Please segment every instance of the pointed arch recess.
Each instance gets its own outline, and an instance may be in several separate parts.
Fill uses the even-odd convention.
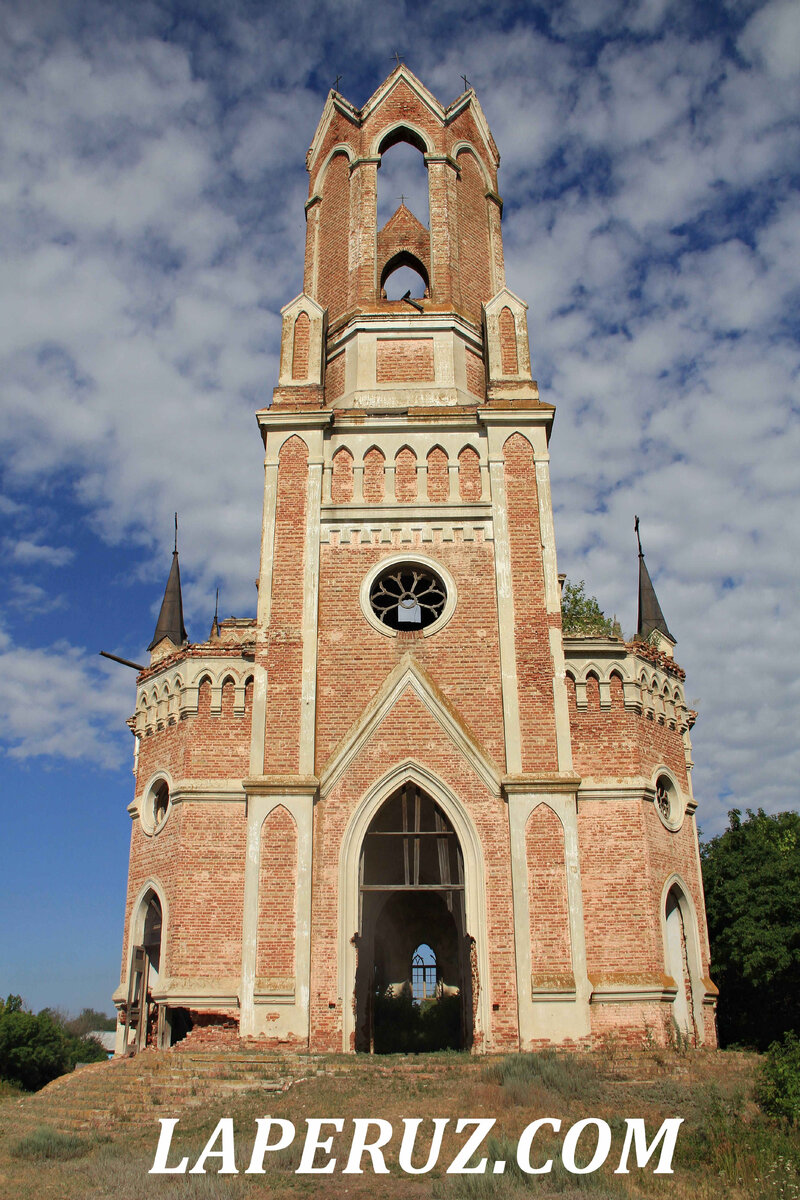
[[[685,941],[686,965],[688,972],[689,1006],[696,1039],[699,1045],[705,1042],[705,1027],[703,1005],[705,990],[697,913],[688,887],[684,879],[674,871],[663,884],[660,901],[660,911],[665,974],[674,977],[670,951],[667,906],[671,892],[679,908]],[[681,987],[681,978],[674,978],[677,986]]]
[[[410,447],[404,446],[395,457],[395,491],[396,499],[400,502],[413,502],[417,497],[417,460],[416,455]]]
[[[333,503],[352,503],[354,491],[353,456],[348,447],[342,447],[336,451],[332,459],[331,498]]]
[[[365,502],[372,503],[380,502],[384,499],[385,491],[385,457],[382,451],[376,446],[372,446],[365,454],[363,460],[364,466],[363,489],[363,495]]]
[[[560,816],[544,801],[535,807],[528,820],[526,830],[526,855],[528,870],[531,964],[534,986],[543,988],[573,987],[574,980],[569,915],[564,829]]]
[[[355,1033],[355,1017],[351,1000],[354,994],[356,978],[356,951],[352,939],[359,926],[358,866],[362,842],[372,819],[386,799],[408,780],[428,793],[444,812],[458,836],[464,864],[466,931],[474,940],[478,969],[477,999],[474,1038],[475,1045],[484,1047],[490,1026],[488,1005],[491,987],[486,939],[486,920],[485,871],[481,842],[473,821],[464,805],[438,776],[414,760],[406,760],[394,767],[370,787],[353,813],[342,838],[339,863],[338,966],[339,994],[343,1002],[342,1050],[348,1053]]]
[[[436,445],[427,454],[427,496],[429,501],[436,502],[446,502],[449,498],[449,465],[448,456],[441,446]]]
[[[472,446],[465,446],[458,455],[459,467],[459,493],[461,499],[468,502],[481,500],[482,490],[480,472],[480,459],[478,454]]]
[[[263,979],[294,979],[296,954],[297,832],[296,822],[287,808],[279,803],[268,813],[263,822],[260,835],[259,902],[257,933],[256,976]]]
[[[305,311],[299,313],[294,323],[293,336],[292,365],[291,375],[293,380],[303,380],[308,378],[310,342],[310,318]]]

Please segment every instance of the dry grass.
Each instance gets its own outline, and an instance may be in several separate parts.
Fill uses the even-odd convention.
[[[331,1056],[320,1063],[322,1073],[300,1082],[283,1094],[239,1093],[201,1108],[175,1108],[165,1101],[144,1127],[108,1122],[111,1141],[103,1146],[91,1134],[79,1135],[81,1159],[13,1158],[13,1101],[0,1102],[0,1116],[7,1132],[0,1140],[0,1195],[22,1200],[61,1200],[66,1196],[89,1200],[233,1200],[313,1196],[405,1200],[478,1200],[558,1197],[564,1200],[717,1200],[799,1200],[800,1150],[783,1126],[761,1115],[752,1100],[756,1057],[747,1054],[650,1052],[628,1057],[615,1050],[613,1054],[569,1055],[552,1052],[490,1060],[452,1054],[355,1059]],[[287,1118],[298,1132],[289,1149],[265,1155],[265,1176],[214,1175],[220,1159],[210,1159],[206,1176],[150,1176],[161,1117],[179,1116],[169,1163],[187,1154],[192,1165],[221,1116],[232,1116],[237,1137],[237,1164],[241,1173],[248,1165],[257,1116]],[[585,1116],[602,1117],[612,1128],[612,1149],[607,1165],[587,1176],[569,1174],[560,1163],[561,1136],[543,1129],[535,1140],[538,1161],[554,1158],[550,1175],[525,1176],[515,1164],[516,1141],[527,1123],[541,1116],[561,1117],[563,1131]],[[660,1177],[634,1167],[628,1176],[616,1175],[626,1116],[643,1117],[651,1136],[667,1116],[683,1116],[672,1176]],[[354,1117],[378,1117],[393,1123],[394,1137],[384,1151],[390,1175],[342,1175]],[[455,1117],[496,1117],[491,1136],[478,1153],[507,1163],[504,1174],[447,1176],[446,1167],[465,1138],[454,1134]],[[345,1117],[345,1132],[333,1144],[338,1166],[332,1175],[296,1175],[307,1117]],[[413,1161],[420,1164],[428,1155],[433,1117],[450,1117],[438,1165],[426,1176],[405,1175],[396,1164],[405,1116],[425,1118]]]

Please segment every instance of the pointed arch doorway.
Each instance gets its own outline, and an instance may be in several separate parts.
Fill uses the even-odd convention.
[[[355,1049],[366,1053],[470,1048],[473,1036],[471,940],[466,930],[464,857],[458,835],[444,811],[422,787],[408,779],[381,804],[369,824],[361,842],[358,870],[358,960],[355,982],[356,1020]],[[423,989],[419,987],[420,948],[427,952]]]

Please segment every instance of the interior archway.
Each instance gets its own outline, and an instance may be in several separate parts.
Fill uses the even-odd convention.
[[[457,834],[445,814],[426,792],[409,780],[394,792],[377,811],[363,837],[359,861],[359,907],[358,964],[356,974],[356,1050],[380,1053],[469,1047],[472,1039],[472,1006],[469,943],[465,926],[463,855]],[[422,947],[429,952],[426,962],[415,963]],[[418,987],[420,965],[424,975],[424,987]]]

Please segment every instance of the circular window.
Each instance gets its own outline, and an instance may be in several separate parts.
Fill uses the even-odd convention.
[[[170,788],[166,778],[159,777],[150,784],[146,791],[141,810],[141,823],[146,833],[150,835],[157,834],[165,824],[171,808]]]
[[[435,622],[443,612],[447,596],[444,583],[434,571],[412,564],[403,564],[388,568],[375,579],[370,590],[370,603],[373,611],[379,620],[393,630],[409,630],[426,628]]]
[[[366,618],[375,629],[389,636],[394,636],[403,631],[418,631],[427,636],[443,627],[454,611],[456,598],[455,585],[446,569],[421,556],[396,556],[377,564],[367,575],[361,587],[361,605]]]
[[[665,774],[660,774],[657,778],[655,784],[655,793],[654,802],[657,813],[665,826],[672,831],[677,830],[682,823],[683,815],[677,790],[671,778]]]

